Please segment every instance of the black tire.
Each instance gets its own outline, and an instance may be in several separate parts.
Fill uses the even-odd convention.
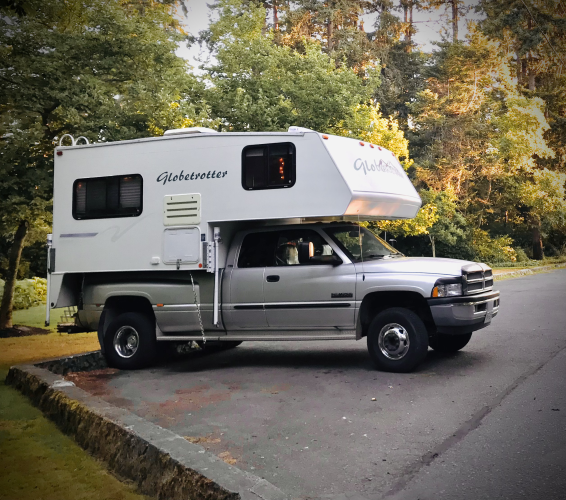
[[[105,355],[108,365],[115,368],[124,369],[137,369],[149,366],[156,360],[158,353],[154,321],[144,314],[133,312],[119,314],[109,325],[104,335]]]
[[[207,341],[204,345],[204,349],[216,350],[220,351],[221,350],[226,350],[234,348],[242,344],[242,341]]]
[[[424,360],[428,349],[428,332],[423,322],[418,315],[409,309],[397,307],[384,310],[373,319],[368,330],[367,341],[368,350],[371,358],[377,368],[383,371],[404,373],[412,371],[416,366]]]
[[[438,334],[438,333],[429,338],[429,344],[431,348],[440,353],[453,353],[460,350],[466,346],[472,337],[472,333],[460,335]]]

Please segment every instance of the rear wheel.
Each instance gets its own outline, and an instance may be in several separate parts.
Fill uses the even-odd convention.
[[[109,366],[121,369],[136,369],[148,366],[155,361],[157,353],[157,345],[154,322],[145,315],[140,313],[129,312],[120,314],[109,325],[104,335],[105,355]]]
[[[467,345],[473,334],[456,335],[442,334],[437,333],[429,339],[429,344],[431,348],[438,352],[445,353],[451,353],[459,351]]]
[[[372,360],[379,370],[393,372],[408,372],[412,370],[425,358],[428,347],[428,335],[427,330],[423,322],[415,312],[405,308],[390,308],[378,314],[370,325],[367,338],[368,351]]]

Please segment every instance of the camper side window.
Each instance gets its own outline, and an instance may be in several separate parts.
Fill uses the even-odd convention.
[[[247,190],[283,188],[293,187],[295,181],[295,171],[296,167],[295,152],[295,146],[291,143],[278,143],[244,147],[242,155],[242,186]]]
[[[73,185],[73,217],[77,220],[137,216],[142,213],[142,203],[143,181],[140,175],[135,174],[124,176],[116,176],[82,179],[76,180]]]

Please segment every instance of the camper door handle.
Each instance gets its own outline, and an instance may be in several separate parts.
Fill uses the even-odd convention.
[[[278,282],[280,280],[280,276],[276,275],[270,275],[266,277],[266,281],[269,282]]]

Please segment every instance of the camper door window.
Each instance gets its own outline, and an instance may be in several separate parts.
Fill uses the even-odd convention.
[[[249,146],[245,147],[242,154],[242,185],[244,189],[249,190],[284,188],[293,186],[295,182],[295,171],[296,167],[295,152],[295,146],[291,143],[278,143]]]
[[[128,175],[81,179],[76,180],[73,185],[73,216],[76,220],[137,216],[141,214],[143,202],[143,184],[142,177],[137,174]]]

